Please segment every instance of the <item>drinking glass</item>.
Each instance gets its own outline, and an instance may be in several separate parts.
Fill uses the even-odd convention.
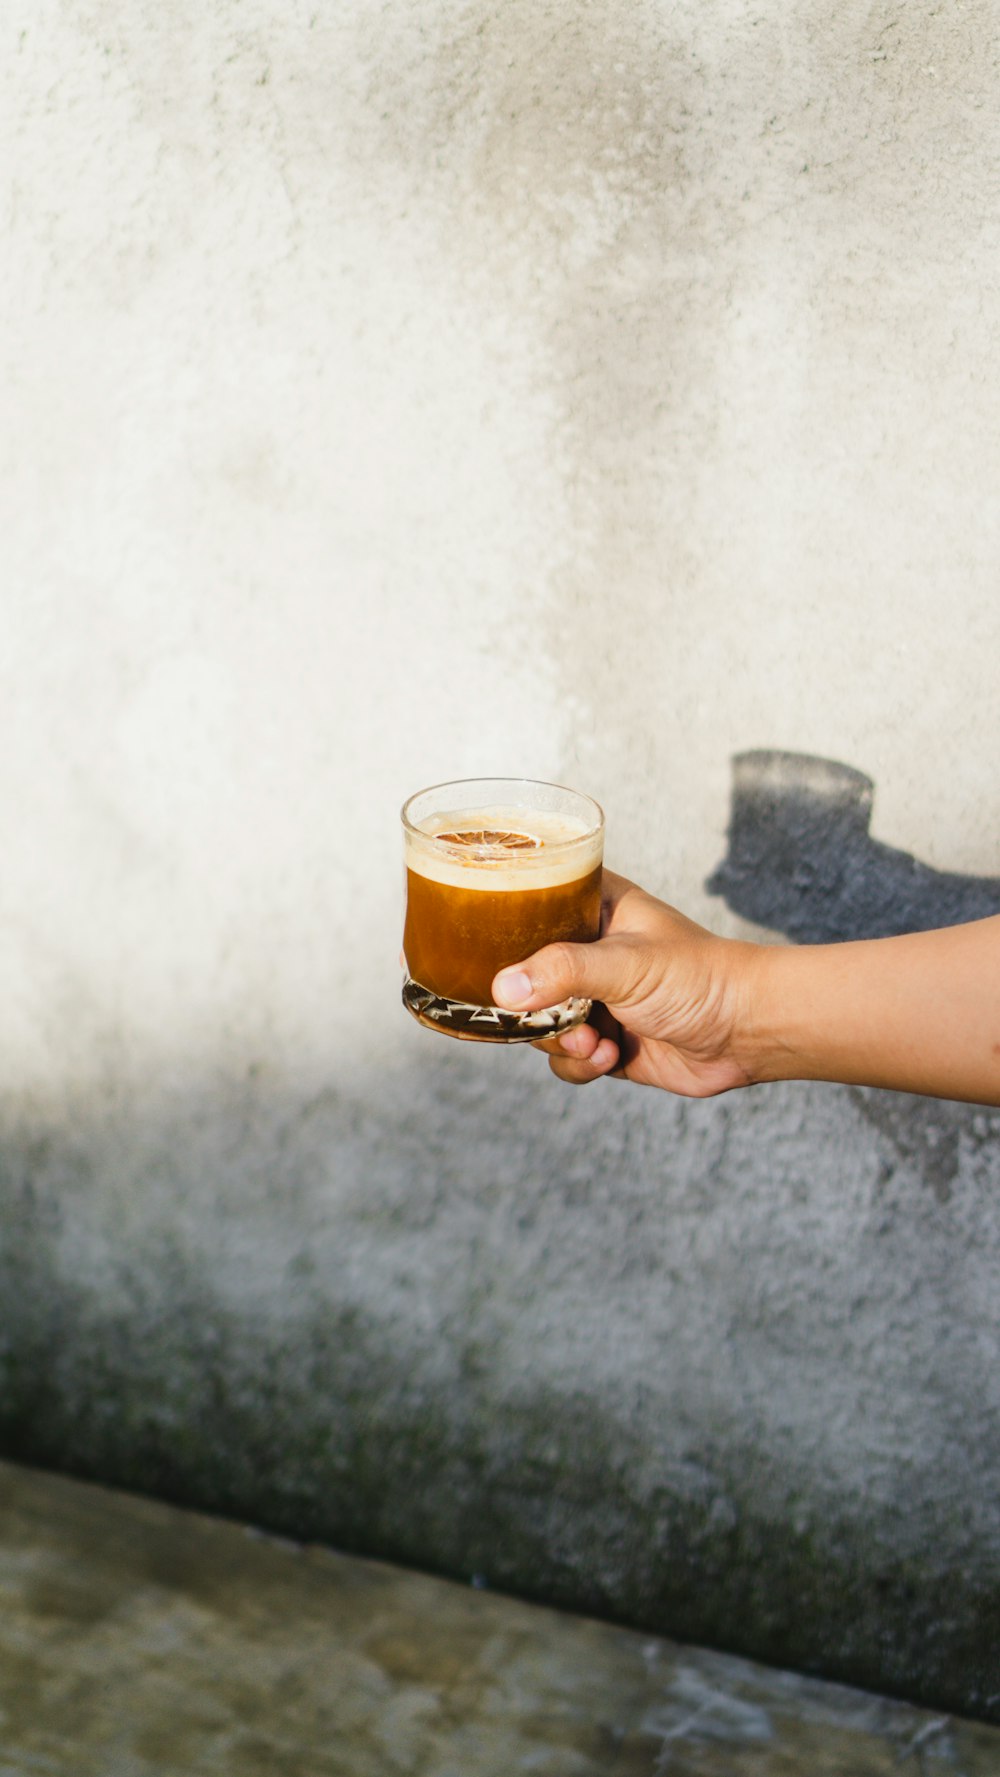
[[[465,779],[420,790],[402,808],[406,886],[403,1004],[425,1027],[462,1039],[492,1042],[535,1041],[570,1029],[586,1020],[592,1002],[576,997],[531,1013],[504,1010],[491,1003],[491,983],[498,971],[556,940],[591,941],[599,935],[604,824],[603,811],[592,798],[562,786],[516,778]]]

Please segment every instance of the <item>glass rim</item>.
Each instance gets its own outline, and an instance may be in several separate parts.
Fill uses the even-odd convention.
[[[570,786],[526,777],[469,777],[428,785],[410,794],[404,802],[400,811],[400,818],[405,832],[428,845],[437,844],[437,836],[428,834],[411,820],[408,812],[416,800],[437,791],[456,790],[468,785],[484,785],[529,786],[557,792],[576,798],[579,802],[589,805],[595,816],[583,833],[575,835],[570,839],[553,841],[548,845],[549,857],[554,852],[568,849],[592,841],[605,828],[605,815],[602,806],[591,796]]]

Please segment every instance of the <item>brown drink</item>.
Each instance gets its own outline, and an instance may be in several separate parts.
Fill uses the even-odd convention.
[[[404,948],[408,976],[403,996],[408,1009],[423,1023],[448,1034],[490,1041],[523,1041],[571,1028],[586,1018],[590,1002],[573,1001],[532,1014],[510,1013],[492,1005],[491,983],[498,971],[557,939],[586,942],[598,936],[600,915],[603,817],[596,803],[571,791],[526,780],[472,780],[418,793],[403,811],[406,859],[406,910]]]

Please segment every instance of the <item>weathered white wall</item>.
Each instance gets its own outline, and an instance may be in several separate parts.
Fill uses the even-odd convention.
[[[398,1009],[398,805],[408,790],[446,776],[517,771],[579,784],[607,806],[610,862],[727,932],[748,929],[703,885],[725,853],[732,753],[771,746],[851,762],[876,780],[875,835],[945,872],[999,873],[1000,87],[995,6],[726,0],[283,0],[12,0],[0,21],[2,709],[0,878],[4,1447],[327,1537],[990,1714],[1000,1709],[989,1629],[999,1579],[1000,1117],[833,1089],[794,1087],[692,1107],[608,1086],[567,1094],[533,1054],[480,1053],[424,1035]]]

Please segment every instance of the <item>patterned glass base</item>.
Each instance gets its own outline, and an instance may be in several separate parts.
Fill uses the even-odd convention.
[[[426,1028],[461,1039],[495,1043],[534,1042],[563,1033],[585,1022],[589,1014],[592,1001],[573,997],[553,1007],[523,1013],[473,1005],[440,997],[407,976],[402,991],[403,1004],[415,1019]]]

